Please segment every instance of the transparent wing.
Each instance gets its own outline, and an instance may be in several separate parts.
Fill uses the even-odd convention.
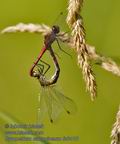
[[[49,86],[47,87],[45,87],[46,95],[45,93],[44,97],[46,104],[47,110],[49,117],[50,121],[52,122],[53,121],[51,116],[52,114],[52,98],[49,92]]]
[[[44,119],[46,115],[47,111],[46,103],[44,98],[46,94],[44,88],[41,87],[41,93],[39,97],[38,98],[38,103],[39,101],[38,105],[39,103],[38,108],[38,123],[42,123],[42,122]]]
[[[52,108],[51,117],[52,121],[50,122],[52,122],[56,121],[59,117],[61,113],[64,109],[60,102],[57,98],[53,91],[53,87],[50,87],[49,90],[49,95],[51,98],[51,104]]]
[[[51,102],[52,99],[50,95],[49,96],[49,91],[48,87],[41,87],[41,91],[39,103],[38,114],[38,122],[41,123],[45,118],[48,113],[48,115],[51,122],[52,122],[52,117],[51,119],[52,111],[52,100]]]
[[[73,100],[67,97],[62,93],[54,87],[53,86],[52,90],[54,94],[54,97],[56,97],[56,99],[62,106],[68,114],[74,114],[76,111],[77,110],[76,105]]]
[[[60,104],[54,99],[53,95],[55,94],[52,92],[52,87],[48,86],[49,87],[42,87],[40,98],[40,100],[38,112],[38,122],[40,123],[44,120],[47,115],[48,114],[50,121],[50,122],[54,122],[58,117],[59,113],[60,114],[62,106],[61,108]]]
[[[64,95],[64,94],[59,91],[54,87],[56,86],[50,86],[46,87],[42,87],[42,90],[40,100],[40,105],[39,118],[39,122],[41,122],[45,117],[45,116],[47,112],[50,120],[50,122],[52,122],[56,121],[59,117],[62,111],[63,113],[64,109],[68,114],[72,114],[75,113],[76,109],[76,106],[74,102],[69,98],[65,96]]]
[[[51,28],[48,26],[44,24],[40,25],[41,24],[34,24],[30,23],[30,24],[19,23],[19,24],[12,26],[7,27],[4,29],[3,29],[1,33],[8,33],[23,32],[38,33],[40,33],[44,35],[45,35],[51,32]]]

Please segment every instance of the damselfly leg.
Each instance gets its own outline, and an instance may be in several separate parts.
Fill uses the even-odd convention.
[[[50,65],[44,61],[42,60],[39,61],[43,63],[43,64],[39,63],[38,62],[37,67],[39,67],[42,74],[45,75],[50,68]],[[44,73],[45,66],[44,68],[44,64],[47,66],[47,69],[46,69]]]
[[[60,50],[72,58],[72,56],[64,50],[62,49],[59,42],[57,38],[56,39],[57,43]]]

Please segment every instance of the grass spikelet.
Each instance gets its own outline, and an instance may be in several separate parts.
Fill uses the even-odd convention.
[[[37,24],[33,24],[31,23],[29,24],[20,23],[14,26],[11,26],[7,27],[4,29],[3,29],[1,33],[4,34],[5,33],[9,33],[22,32],[37,33],[43,33],[41,34],[45,35],[50,32],[51,32],[51,28],[46,25],[42,24],[43,25]]]
[[[83,25],[83,21],[81,16],[79,14],[80,11],[83,3],[83,0],[69,0],[68,13],[67,19],[66,20],[69,26],[72,30],[72,34],[74,46],[77,53],[78,60],[78,64],[82,70],[83,75],[86,85],[86,89],[90,92],[91,96],[91,99],[94,100],[97,94],[97,90],[95,78],[90,64],[89,61],[89,54],[86,47],[85,34],[85,30]]]
[[[111,144],[120,144],[120,106],[116,117],[116,121],[113,126],[112,133],[111,131],[111,135],[112,141],[111,139]]]

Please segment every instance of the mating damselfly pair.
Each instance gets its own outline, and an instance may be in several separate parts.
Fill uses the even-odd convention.
[[[37,77],[38,81],[39,80],[41,87],[42,90],[40,98],[40,103],[38,111],[38,116],[39,122],[44,118],[44,114],[47,112],[49,116],[51,122],[54,122],[62,111],[63,110],[64,110],[69,114],[73,113],[75,110],[75,105],[71,98],[65,97],[63,93],[62,93],[56,89],[54,84],[57,82],[59,76],[60,70],[60,68],[58,62],[51,45],[56,40],[60,49],[66,53],[64,50],[62,50],[57,39],[57,35],[59,32],[60,31],[58,26],[53,26],[52,29],[51,33],[50,33],[47,35],[45,35],[44,47],[41,51],[39,55],[37,60],[35,62],[30,71],[30,75],[33,77]],[[44,67],[40,67],[43,66],[37,63],[41,60],[41,58],[42,56],[46,50],[49,50],[51,57],[52,55],[54,66],[55,64],[55,74],[50,78],[52,79],[47,80],[45,76],[46,73],[50,67],[47,63],[48,67],[48,68],[44,73]],[[37,70],[38,71],[33,71],[36,66],[38,67]],[[42,60],[42,62],[46,64],[46,62],[43,62]]]
[[[50,28],[44,25],[25,24],[21,24],[23,23],[19,24],[18,25],[9,27],[3,30],[3,33],[8,32],[38,32],[38,31],[44,35],[44,45],[37,59],[32,66],[30,70],[30,76],[37,78],[39,80],[41,87],[41,93],[40,102],[39,109],[40,107],[39,119],[41,119],[45,116],[42,116],[47,112],[49,115],[50,121],[52,122],[59,116],[60,112],[61,112],[64,110],[69,114],[74,113],[72,112],[76,110],[75,105],[73,101],[62,93],[56,89],[55,84],[57,81],[59,77],[60,71],[60,67],[54,51],[52,48],[52,45],[54,41],[56,41],[60,50],[69,55],[68,53],[67,53],[60,47],[59,40],[63,42],[67,42],[68,43],[70,39],[69,38],[67,34],[68,33],[60,32],[59,26],[52,26],[52,28]],[[47,50],[50,52],[50,56],[52,57],[54,65],[55,65],[55,72],[53,76],[49,79],[46,78],[46,74],[48,71],[50,67],[50,65],[46,62],[42,60],[41,59],[46,50]],[[44,72],[44,64],[47,65],[48,67]],[[42,64],[38,62],[42,62],[43,64]]]

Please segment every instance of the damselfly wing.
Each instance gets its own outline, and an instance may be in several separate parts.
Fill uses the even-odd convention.
[[[62,112],[64,111],[68,114],[74,114],[76,110],[76,106],[73,100],[67,97],[62,93],[58,90],[57,90],[56,86],[49,86],[45,87],[42,87],[40,98],[39,113],[38,112],[39,122],[43,121],[44,117],[45,119],[46,113],[47,113],[49,117],[51,123],[52,122],[53,122],[57,120]]]

